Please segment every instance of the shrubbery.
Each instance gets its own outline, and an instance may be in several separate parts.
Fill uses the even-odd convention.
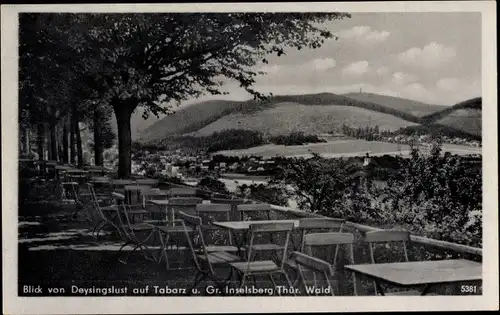
[[[458,156],[453,156],[447,153],[443,155],[439,144],[435,144],[429,155],[425,155],[417,149],[412,149],[411,159],[400,159],[398,167],[388,174],[386,185],[378,185],[371,181],[368,168],[364,168],[357,160],[327,159],[316,156],[310,159],[290,159],[285,163],[276,181],[293,186],[299,208],[331,217],[340,217],[353,221],[383,227],[402,227],[414,233],[441,240],[481,247],[482,223],[482,180],[481,167],[474,166],[474,161]]]
[[[201,179],[197,186],[203,189],[224,194],[229,194],[229,192],[227,189],[225,184],[219,180],[213,177],[203,177],[205,178]]]
[[[270,137],[269,141],[277,145],[283,145],[287,146],[296,145],[301,145],[309,143],[316,143],[327,142],[323,139],[322,139],[315,135],[307,135],[302,132],[293,132],[288,135],[281,135]]]
[[[237,194],[242,197],[248,199],[280,206],[287,206],[288,202],[289,196],[286,190],[282,186],[278,185],[251,184],[251,185],[244,184],[239,186]]]

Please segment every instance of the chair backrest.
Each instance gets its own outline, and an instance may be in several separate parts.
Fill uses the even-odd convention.
[[[351,263],[354,263],[354,255],[353,246],[355,239],[353,233],[333,232],[328,232],[324,233],[316,233],[306,234],[304,237],[303,246],[304,253],[320,258],[326,257],[324,259],[329,261],[334,267],[337,263],[338,251],[340,245],[349,245]],[[323,255],[318,254],[321,249]],[[334,255],[331,254],[334,249]],[[333,260],[330,260],[330,257],[333,257]]]
[[[307,294],[310,295],[315,292],[307,292],[313,288],[321,288],[320,280],[324,280],[326,283],[328,288],[331,295],[334,295],[333,286],[331,280],[334,275],[334,271],[332,265],[325,261],[315,257],[296,251],[291,254],[291,259],[297,263],[298,268],[300,277]],[[313,285],[311,287],[310,282],[312,282],[308,278],[311,274],[312,276]]]
[[[105,220],[107,221],[107,219],[104,215],[100,207],[95,191],[93,184],[89,183],[87,185],[88,189],[91,199],[92,204],[100,217]]]
[[[407,244],[410,240],[410,234],[408,231],[398,230],[383,230],[379,231],[375,231],[367,232],[364,237],[364,242],[368,243],[369,247],[371,262],[375,264],[374,249],[374,244],[381,243],[391,243],[398,242],[402,244],[404,252],[405,261],[409,261],[407,250]]]
[[[208,258],[209,253],[206,248],[206,242],[205,244],[204,234],[202,230],[202,219],[198,216],[187,214],[182,211],[181,210],[178,214],[179,219],[181,219],[182,224],[187,241],[192,254],[193,259],[195,263],[197,270],[202,271],[202,265],[199,261],[198,256],[201,253],[205,257],[211,272],[214,273],[213,268]],[[191,228],[192,232],[188,229]]]
[[[270,217],[270,214],[272,210],[272,208],[270,204],[262,203],[258,203],[256,204],[243,204],[237,205],[236,210],[236,211],[240,213],[240,217],[243,221],[245,217],[245,214],[249,214],[248,218],[251,218],[250,214],[255,213],[264,213],[269,221]]]
[[[159,180],[155,179],[138,179],[134,182],[138,185],[145,185],[153,187],[158,187],[159,185]]]
[[[134,235],[134,232],[132,228],[132,223],[130,219],[128,211],[130,210],[130,205],[127,204],[125,196],[122,194],[117,192],[113,192],[112,195],[115,200],[117,217],[120,224],[119,224],[118,228],[121,233],[126,236],[130,237]]]
[[[329,218],[307,218],[303,219],[300,219],[298,229],[301,233],[300,240],[300,251],[304,251],[304,243],[305,235],[312,232],[342,232],[345,223],[345,219]]]
[[[264,223],[250,224],[249,229],[250,239],[247,256],[248,260],[247,261],[249,266],[253,258],[252,254],[253,252],[252,247],[256,244],[256,240],[259,234],[268,234],[269,238],[265,237],[262,239],[265,239],[267,244],[272,244],[277,245],[277,238],[273,237],[272,238],[273,234],[279,234],[277,233],[285,234],[283,245],[280,246],[280,249],[283,250],[283,254],[280,259],[281,267],[283,270],[286,259],[289,245],[290,241],[290,235],[294,227],[294,223],[281,223],[272,222],[268,223]]]
[[[204,217],[211,220],[224,221],[229,221],[230,217],[231,209],[231,205],[227,204],[218,204],[213,203],[209,204],[196,204],[196,211],[200,217]]]

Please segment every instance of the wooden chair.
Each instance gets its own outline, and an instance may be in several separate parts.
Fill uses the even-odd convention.
[[[299,237],[300,245],[298,246],[294,243],[292,237],[292,247],[297,251],[304,252],[304,248],[305,244],[304,242],[306,234],[314,232],[316,233],[323,232],[342,232],[345,221],[344,219],[332,218],[307,218],[299,220],[299,224],[296,230],[298,230],[300,234]],[[298,267],[294,259],[287,259],[286,265],[296,271],[298,271]],[[335,249],[334,260],[332,261],[337,261],[338,249],[337,245]],[[300,277],[297,277],[295,283],[300,280]]]
[[[179,235],[183,233],[184,229],[180,224],[182,220],[176,219],[176,215],[181,212],[192,215],[196,214],[196,206],[204,201],[200,198],[190,198],[174,197],[169,199],[166,209],[169,217],[166,221],[167,225],[156,225],[161,244],[161,254],[158,263],[165,259],[167,269],[170,269],[170,264],[167,252],[169,248],[174,249],[174,244],[177,249],[181,248],[179,242],[180,242]]]
[[[345,223],[345,219],[331,218],[306,218],[299,220],[299,224],[297,229],[300,231],[300,246],[299,251],[304,252],[304,245],[305,235],[312,232],[325,232],[342,232]]]
[[[222,240],[228,240],[228,245],[223,245],[209,246],[208,250],[219,250],[223,249],[224,251],[233,252],[239,251],[237,247],[232,245],[232,233],[227,229],[222,229],[211,224],[216,221],[230,221],[231,205],[227,204],[218,204],[213,203],[209,204],[196,204],[196,212],[198,216],[202,219],[203,226],[205,231],[205,239],[218,237]],[[227,238],[224,237],[224,233],[227,233]]]
[[[251,224],[249,229],[250,237],[246,262],[234,262],[230,264],[238,273],[240,277],[240,288],[244,287],[246,278],[251,276],[255,286],[255,276],[268,276],[276,290],[277,286],[273,276],[274,274],[283,274],[286,279],[288,287],[292,287],[293,285],[284,268],[285,260],[286,260],[290,237],[290,235],[294,227],[294,223],[263,223],[259,224]],[[278,263],[272,260],[255,260],[257,251],[260,253],[264,250],[271,251],[278,258]],[[284,241],[284,245],[276,244],[276,242],[270,243],[269,238],[263,237],[263,234],[277,234],[275,233],[285,234]],[[268,240],[268,243],[257,243],[257,239],[263,239]],[[283,254],[280,256],[278,251],[283,251]]]
[[[367,232],[364,237],[364,242],[368,244],[370,256],[371,263],[376,264],[375,255],[375,245],[384,243],[387,245],[397,243],[401,243],[403,250],[403,258],[405,262],[409,262],[409,258],[407,250],[407,245],[410,241],[410,234],[408,231],[394,230],[383,230],[379,231],[375,231]],[[407,291],[389,292],[383,293],[388,296],[395,295],[420,295],[420,292],[416,290],[405,290]],[[378,291],[377,286],[375,281],[373,282],[375,294],[378,295]]]
[[[145,253],[149,250],[146,244],[153,236],[156,229],[153,225],[146,223],[137,223],[132,221],[130,217],[131,211],[129,207],[125,202],[125,195],[114,192],[112,194],[119,204],[115,207],[119,223],[118,226],[120,233],[124,238],[125,242],[121,247],[118,252],[119,255],[126,245],[133,245],[134,247],[131,252],[129,252],[125,259],[118,258],[121,263],[126,264],[131,254],[139,249],[145,258],[149,260],[154,260],[154,257],[148,257]],[[140,234],[147,234],[144,236]]]
[[[202,220],[200,217],[190,215],[180,212],[179,217],[181,218],[186,238],[188,242],[197,271],[197,274],[195,275],[194,284],[188,292],[190,292],[202,281],[207,278],[209,278],[214,281],[219,288],[221,292],[224,292],[225,285],[232,276],[232,268],[227,279],[222,279],[217,276],[215,268],[222,265],[223,266],[233,262],[236,262],[242,260],[238,256],[222,250],[211,250],[205,243]]]
[[[123,235],[121,235],[121,231],[118,227],[117,222],[116,205],[105,206],[101,206],[101,201],[96,194],[93,184],[89,183],[87,185],[91,200],[95,213],[90,215],[93,220],[94,226],[91,235],[99,240],[99,234],[101,230],[108,226],[113,228],[113,230],[117,231],[119,235],[123,237]]]
[[[295,261],[297,266],[304,291],[308,295],[320,295],[317,293],[323,292],[334,296],[332,278],[335,272],[332,266],[327,262],[318,258],[313,257],[300,252],[294,251],[291,256],[291,260]],[[327,288],[322,288],[321,281],[322,280],[327,283]],[[310,286],[310,279],[307,278],[312,275],[313,286]],[[315,290],[321,290],[318,292]]]
[[[260,204],[241,204],[237,206],[236,211],[241,214],[240,215],[240,220],[243,221],[245,220],[245,215],[248,219],[252,220],[252,214],[264,214],[265,219],[270,220],[270,214],[272,210],[271,206],[268,204],[262,203],[258,203]]]
[[[354,236],[352,233],[332,232],[326,233],[318,233],[306,234],[304,238],[304,253],[317,258],[322,259],[320,256],[328,257],[332,257],[331,251],[334,247],[336,254],[338,251],[338,247],[342,245],[349,247],[349,254],[351,263],[354,264]],[[323,259],[331,265],[334,271],[336,270],[336,266],[338,262],[337,255],[335,254],[333,261],[327,258]],[[353,291],[354,295],[357,295],[357,280],[356,275],[353,271],[352,275],[353,285]],[[321,250],[323,255],[319,254]]]

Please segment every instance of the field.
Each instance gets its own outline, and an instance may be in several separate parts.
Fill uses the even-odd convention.
[[[307,134],[329,133],[335,130],[339,131],[343,124],[358,127],[373,126],[378,125],[381,130],[396,130],[403,127],[411,126],[416,124],[395,116],[362,108],[348,106],[334,105],[321,105],[311,106],[290,102],[284,102],[273,105],[275,106],[251,114],[233,113],[225,116],[209,124],[193,134],[199,136],[204,136],[227,129],[244,129],[260,131],[266,134],[277,135],[288,134],[295,131],[301,131]]]
[[[458,109],[446,116],[437,121],[437,123],[455,128],[476,135],[481,135],[482,129],[482,111],[475,109]]]
[[[359,140],[339,140],[335,141],[330,141],[326,143],[318,143],[299,146],[291,146],[275,145],[271,144],[242,150],[232,150],[220,151],[216,153],[231,156],[255,156],[272,157],[276,156],[297,157],[306,157],[311,155],[311,153],[317,153],[325,157],[359,156],[368,153],[371,155],[397,154],[408,155],[410,150],[409,145],[400,145],[393,143]],[[444,151],[448,151],[454,154],[458,154],[462,155],[469,154],[481,154],[482,149],[459,145],[445,144],[443,147]]]

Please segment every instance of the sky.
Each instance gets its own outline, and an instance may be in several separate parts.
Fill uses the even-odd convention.
[[[320,93],[327,92],[341,94],[360,91],[405,98],[430,104],[443,105],[452,105],[471,98],[481,96],[481,13],[445,12],[405,12],[403,13],[352,13],[350,18],[328,22],[323,26],[338,36],[337,40],[326,40],[322,47],[314,50],[310,49],[288,49],[285,56],[272,56],[268,57],[269,64],[257,64],[255,70],[265,71],[266,75],[257,77],[255,87],[258,91],[275,95]],[[188,106],[207,100],[221,99],[242,101],[250,99],[250,95],[235,83],[228,81],[222,89],[230,95],[205,96],[185,102],[180,107]],[[132,119],[132,124],[150,125],[159,119],[152,116],[146,122],[142,121],[141,113],[137,112]]]
[[[354,13],[347,19],[329,22],[323,25],[340,38],[327,40],[322,47],[314,50],[306,49],[299,51],[290,48],[285,56],[268,58],[269,65],[259,64],[255,68],[268,74],[258,77],[255,86],[259,91],[276,95],[331,92],[340,94],[361,91],[406,98],[431,104],[444,105],[453,105],[464,100],[481,95],[481,13],[468,13],[450,12],[448,13]],[[222,90],[231,93],[227,96],[205,96],[189,103],[213,99],[247,100],[251,97],[234,83],[228,82]]]

